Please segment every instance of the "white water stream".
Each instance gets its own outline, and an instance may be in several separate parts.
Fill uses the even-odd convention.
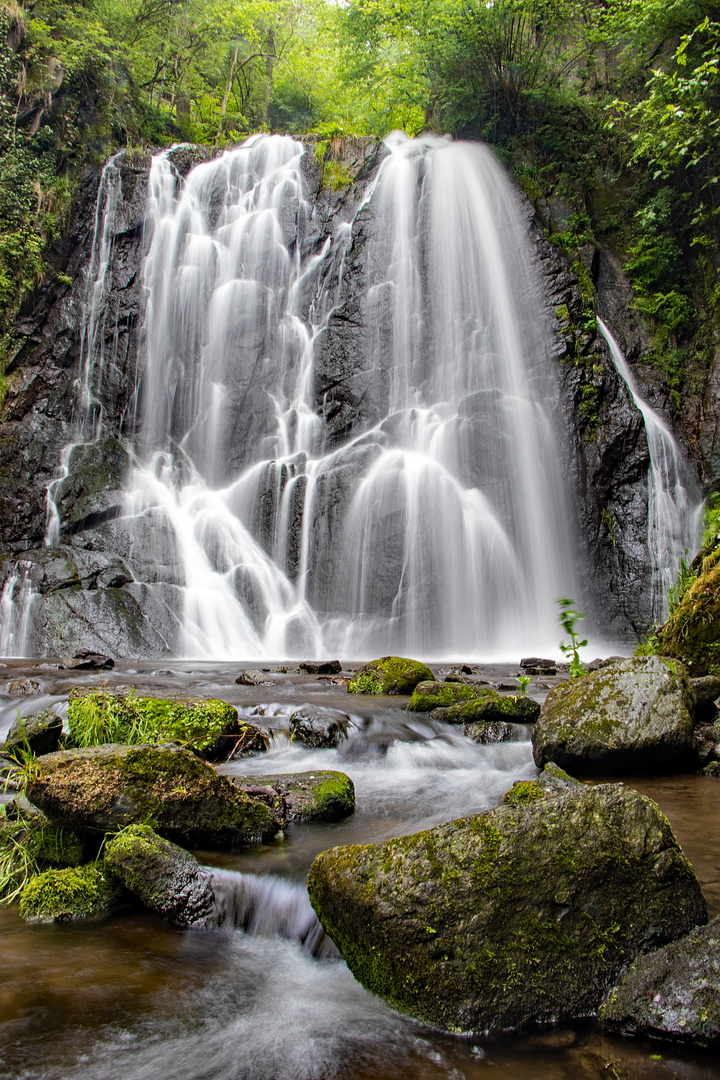
[[[302,253],[314,213],[303,195],[302,145],[288,137],[255,136],[240,148],[193,169],[183,185],[165,154],[152,161],[147,231],[152,238],[143,272],[147,298],[142,346],[146,368],[140,392],[140,467],[132,476],[126,511],[135,516],[157,512],[176,541],[175,577],[182,587],[183,655],[217,658],[310,655],[330,650],[348,656],[389,651],[419,655],[509,655],[552,648],[556,638],[554,599],[561,594],[575,595],[574,554],[554,406],[558,396],[524,227],[508,180],[488,148],[438,139],[389,138],[387,155],[354,224],[343,223],[318,251]],[[328,334],[348,251],[360,227],[368,247],[361,287],[362,350],[352,366],[366,375],[375,419],[359,421],[342,446],[326,445],[316,400],[316,350]]]
[[[648,509],[647,542],[652,571],[651,598],[653,622],[662,622],[667,616],[670,589],[675,586],[682,559],[696,552],[699,536],[699,521],[701,506],[688,488],[689,473],[676,442],[668,426],[641,396],[627,361],[619,345],[606,325],[598,318],[598,326],[607,343],[614,366],[626,384],[636,406],[643,416],[650,460],[648,475]]]

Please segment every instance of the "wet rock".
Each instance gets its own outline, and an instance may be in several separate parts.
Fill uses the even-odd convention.
[[[720,761],[713,761],[703,769],[703,773],[708,776],[716,777],[720,777]]]
[[[236,678],[235,683],[239,685],[251,686],[262,685],[273,685],[273,680],[267,678],[263,672],[257,669],[246,669]]]
[[[206,760],[215,761],[227,760],[229,756],[265,751],[269,738],[256,727],[241,720],[233,706],[217,699],[194,699],[137,697],[133,692],[75,688],[71,691],[68,708],[68,728],[71,745],[84,746],[111,742],[133,744],[145,742],[177,741],[198,751]]]
[[[592,1014],[630,960],[682,936],[708,917],[697,877],[680,850],[667,821],[651,800],[620,785],[579,786],[553,797],[510,805],[378,845],[343,846],[321,853],[312,864],[308,887],[312,905],[358,981],[397,1008],[452,1031],[496,1031]]]
[[[10,903],[19,897],[28,880],[38,872],[49,868],[80,866],[84,857],[84,840],[72,830],[56,826],[43,814],[33,809],[26,809],[18,798],[0,806],[0,863],[2,867],[0,878],[0,899]]]
[[[511,724],[496,721],[482,722],[464,723],[463,732],[465,736],[482,745],[511,741],[516,738],[517,728]],[[445,710],[437,710],[441,712]]]
[[[578,775],[588,775],[679,770],[698,765],[698,754],[692,719],[694,699],[685,668],[676,661],[658,657],[641,657],[630,659],[557,686],[549,693],[532,735],[535,763],[540,767],[550,760]]]
[[[41,693],[41,684],[37,681],[25,678],[10,681],[8,688],[8,693],[15,695],[20,695],[25,696]]]
[[[586,672],[596,671],[613,664],[621,662],[628,658],[625,656],[617,655],[613,655],[606,658],[596,658],[585,665]]]
[[[27,798],[55,823],[84,831],[106,832],[150,821],[161,836],[192,847],[213,847],[234,850],[272,837],[278,829],[272,812],[261,803],[248,797],[191,752],[174,744],[130,746],[109,744],[54,753],[38,759],[36,771],[27,785]]]
[[[211,919],[215,904],[211,873],[199,864],[194,856],[179,846],[161,837],[148,825],[140,824],[124,829],[107,843],[104,852],[104,862],[116,879],[145,906],[170,922],[182,927],[204,925]]]
[[[59,749],[63,724],[62,718],[50,710],[45,710],[37,714],[29,717],[18,717],[13,723],[8,733],[4,747],[5,752],[28,749],[38,756],[50,753]]]
[[[487,723],[494,722],[512,724],[533,724],[540,714],[540,705],[527,695],[503,696],[492,690],[488,689],[475,699],[449,706],[433,709],[430,714],[431,718],[451,723]]]
[[[106,867],[96,862],[82,866],[63,869],[50,869],[30,879],[23,890],[20,902],[20,916],[27,921],[45,923],[62,922],[101,916],[108,913],[123,900],[122,888]]]
[[[77,651],[73,658],[62,658],[58,666],[60,669],[75,670],[108,670],[114,668],[114,661],[110,656],[87,649]]]
[[[649,955],[640,957],[609,994],[601,1006],[599,1015],[604,1025],[625,1035],[664,1037],[707,1046],[720,1044],[720,917],[706,925],[696,928],[686,936]]]
[[[359,668],[348,684],[348,693],[385,694],[412,694],[417,685],[423,681],[434,678],[432,672],[425,665],[413,660],[399,657],[386,656],[370,662]]]
[[[706,718],[713,717],[717,712],[716,703],[720,696],[720,677],[713,675],[697,678],[691,678],[690,682],[695,700],[695,716],[696,722]]]
[[[308,661],[299,664],[299,670],[308,674],[327,675],[338,675],[342,670],[342,664],[337,660],[329,660],[331,661],[315,662]]]
[[[299,742],[311,748],[334,748],[347,738],[347,733],[350,722],[349,716],[337,710],[325,709],[307,705],[293,713],[290,720],[290,742]]]
[[[557,668],[555,660],[535,657],[521,658],[520,665],[524,675],[553,675],[557,674]]]
[[[720,718],[708,723],[695,725],[695,736],[698,758],[701,764],[707,765],[720,760]]]
[[[113,510],[117,513],[121,511],[124,499],[123,481],[130,468],[130,459],[128,453],[114,437],[73,447],[68,462],[68,474],[55,488],[55,504],[59,514],[61,534],[78,532],[96,525]]]
[[[337,821],[351,814],[355,808],[355,794],[353,782],[345,773],[333,771],[317,771],[293,774],[270,775],[259,777],[232,777],[232,782],[251,795],[256,785],[262,785],[266,791],[280,796],[285,803],[287,821]]]

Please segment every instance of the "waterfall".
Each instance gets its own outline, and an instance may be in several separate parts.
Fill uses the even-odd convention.
[[[681,560],[698,546],[698,509],[687,487],[688,473],[673,435],[665,423],[640,395],[625,356],[607,326],[598,318],[598,326],[607,343],[614,366],[628,388],[634,403],[643,416],[650,460],[648,475],[648,509],[647,542],[652,572],[651,587],[651,609],[653,622],[662,622],[668,614],[669,590],[676,582]]]
[[[77,444],[95,441],[100,437],[102,418],[99,393],[106,361],[106,278],[113,247],[115,221],[122,191],[120,170],[117,162],[125,151],[120,151],[109,159],[102,170],[96,202],[92,245],[87,274],[86,293],[80,320],[80,376],[75,385],[77,407],[74,419],[74,440],[63,447],[58,468],[52,481],[47,485],[45,545],[51,545],[60,542],[60,518],[55,500],[61,483],[70,473],[72,451]]]
[[[276,936],[298,941],[302,944],[304,951],[315,957],[335,953],[334,946],[327,938],[310,903],[306,889],[301,885],[270,875],[253,875],[212,868],[211,872],[215,904],[212,923],[220,927],[236,927],[253,936],[265,937]]]
[[[140,343],[144,369],[138,397],[136,454],[142,465],[132,474],[126,514],[151,515],[175,538],[175,578],[182,587],[185,655],[218,658],[307,655],[329,649],[350,657],[390,651],[419,655],[497,656],[552,649],[557,636],[554,600],[560,594],[577,595],[563,453],[555,411],[559,394],[523,220],[510,183],[488,148],[436,138],[413,140],[396,134],[356,217],[322,240],[303,186],[303,145],[287,136],[254,136],[239,148],[194,168],[183,183],[165,153],[152,160],[146,234],[151,239],[142,273],[147,299]],[[317,372],[319,353],[336,346],[349,256],[362,263],[357,279],[358,331],[339,382],[354,386],[355,415],[341,438],[330,440],[320,414],[337,406]]]
[[[31,579],[31,564],[19,562],[5,580],[0,597],[0,657],[23,657],[29,654],[28,643],[32,625],[31,618],[33,602],[37,595],[34,590]]]

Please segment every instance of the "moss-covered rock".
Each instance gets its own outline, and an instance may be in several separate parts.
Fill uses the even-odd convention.
[[[56,827],[44,814],[29,811],[14,801],[0,807],[0,902],[10,902],[17,899],[28,880],[47,868],[77,866],[83,862],[85,845],[84,839],[72,830]]]
[[[235,849],[273,837],[278,828],[271,810],[261,802],[247,796],[190,751],[173,744],[132,746],[113,744],[58,752],[38,759],[37,770],[27,788],[28,798],[55,822],[74,828],[99,832],[116,831],[130,824],[149,824],[162,836],[190,846]]]
[[[233,777],[233,782],[243,790],[251,790],[258,784],[278,793],[286,805],[286,820],[291,821],[335,821],[350,815],[355,810],[355,794],[353,782],[345,773],[333,771],[317,771],[304,773],[246,777]]]
[[[5,752],[10,753],[16,750],[29,750],[38,756],[56,751],[59,747],[62,734],[62,718],[50,710],[45,710],[35,715],[27,717],[19,717],[13,722],[6,738],[4,748]]]
[[[568,774],[554,763],[547,763],[536,779],[516,782],[503,798],[505,804],[515,805],[558,796],[581,786],[581,782]]]
[[[665,1037],[707,1046],[720,1044],[720,917],[705,926],[699,927],[683,938],[637,960],[607,997],[600,1009],[600,1016],[606,1027],[627,1035]]]
[[[266,749],[270,739],[259,729],[241,720],[235,707],[217,699],[160,699],[136,696],[133,690],[127,693],[102,690],[74,689],[71,693],[68,708],[69,741],[72,745],[80,747],[113,742],[128,744],[175,741],[194,748],[209,761],[224,760],[237,752],[260,752]]]
[[[714,550],[706,549],[693,561],[692,568],[697,576],[686,590],[674,611],[654,635],[651,642],[653,650],[661,655],[675,658],[687,665],[691,674],[696,677],[711,673],[720,675],[720,545]]]
[[[489,687],[477,684],[449,682],[443,682],[426,680],[419,683],[415,688],[408,706],[408,710],[428,712],[437,709],[447,709],[453,706],[475,700],[492,700],[500,695]],[[458,718],[449,722],[464,722]]]
[[[422,681],[435,679],[433,674],[427,666],[419,662],[406,658],[387,656],[369,662],[358,669],[348,684],[348,693],[379,694],[412,694],[416,686]]]
[[[177,845],[161,837],[149,825],[133,825],[123,830],[107,842],[104,852],[105,864],[116,878],[148,908],[178,926],[205,925],[211,920],[215,905],[211,873],[201,866],[193,855]]]
[[[478,688],[482,692],[475,698],[452,705],[435,708],[431,711],[431,718],[450,723],[462,723],[466,724],[483,723],[531,724],[535,722],[540,714],[540,705],[527,695],[502,695],[489,688]]]
[[[29,921],[49,923],[93,917],[107,913],[122,900],[122,888],[106,867],[98,862],[82,866],[56,870],[50,869],[31,879],[24,888],[20,901],[20,916]]]
[[[533,799],[377,845],[341,847],[321,853],[312,864],[308,887],[313,907],[356,978],[395,1007],[450,1030],[492,1031],[592,1014],[624,968],[640,953],[652,951],[706,921],[706,907],[696,876],[681,851],[666,820],[651,800],[620,785],[581,786],[551,798]]]
[[[693,725],[694,698],[685,667],[675,660],[659,657],[642,657],[629,659],[557,686],[549,693],[532,735],[534,759],[539,768],[550,760],[578,775],[664,771],[675,771],[698,765],[698,754]]]

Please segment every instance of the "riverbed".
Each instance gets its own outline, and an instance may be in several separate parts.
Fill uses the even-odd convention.
[[[337,844],[374,842],[494,807],[515,781],[535,776],[528,728],[518,727],[518,741],[483,747],[463,737],[458,728],[405,712],[403,698],[348,696],[345,687],[307,675],[267,671],[265,686],[239,686],[233,681],[246,664],[128,661],[103,674],[60,671],[51,662],[7,661],[0,671],[0,692],[16,677],[39,681],[38,693],[25,697],[0,693],[0,741],[18,708],[25,714],[50,706],[61,712],[71,687],[78,685],[134,686],[139,694],[218,696],[275,733],[269,753],[230,763],[221,771],[256,775],[337,768],[351,776],[356,788],[356,813],[338,824],[290,826],[276,842],[237,854],[197,852],[203,862],[215,868],[224,913],[216,930],[179,930],[148,914],[121,912],[98,923],[32,927],[19,920],[16,908],[0,908],[0,1080],[336,1080],[458,1080],[502,1076],[515,1080],[591,1080],[595,1078],[708,1080],[720,1076],[716,1057],[662,1043],[606,1038],[592,1024],[567,1026],[489,1041],[443,1034],[400,1015],[362,988],[315,925],[303,883],[316,853]],[[701,881],[712,917],[720,913],[720,780],[694,775],[628,780],[660,804]],[[310,750],[289,745],[286,734],[292,710],[305,703],[341,708],[351,716],[350,738],[336,750]],[[486,665],[482,673],[490,683],[514,681],[515,665]],[[553,678],[535,681],[529,692],[540,701]]]

